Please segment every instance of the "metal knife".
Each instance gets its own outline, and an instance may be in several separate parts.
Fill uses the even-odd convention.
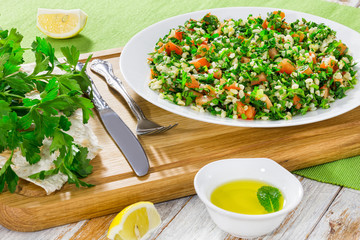
[[[93,97],[92,101],[95,107],[99,114],[101,120],[107,131],[111,136],[115,142],[126,158],[128,162],[137,176],[143,176],[147,174],[149,169],[149,164],[148,159],[144,150],[142,146],[138,140],[132,132],[116,113],[111,109],[101,96],[94,83],[88,74],[90,80],[93,93]],[[80,72],[85,65],[82,63],[78,62],[75,68]],[[89,93],[91,89],[89,89],[88,92]]]

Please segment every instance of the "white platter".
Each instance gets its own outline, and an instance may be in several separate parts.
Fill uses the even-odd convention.
[[[155,105],[173,113],[186,117],[201,121],[224,125],[243,127],[258,127],[262,128],[294,126],[312,123],[332,118],[352,110],[360,105],[360,83],[357,84],[354,89],[349,90],[345,98],[336,100],[329,109],[320,109],[310,112],[303,116],[297,115],[291,120],[280,120],[274,121],[231,119],[214,116],[209,113],[201,113],[193,110],[189,107],[179,106],[167,100],[161,99],[156,91],[151,90],[148,86],[150,79],[150,69],[147,63],[148,53],[152,52],[157,41],[170,31],[169,30],[184,24],[189,18],[200,20],[205,14],[210,13],[215,15],[221,20],[232,18],[237,19],[241,18],[246,19],[249,14],[265,17],[268,12],[271,12],[280,9],[252,7],[233,7],[231,8],[221,8],[204,10],[185,14],[173,17],[159,22],[150,26],[138,33],[128,42],[124,48],[120,58],[120,69],[126,81],[133,90],[142,97]],[[357,32],[343,25],[330,20],[309,14],[288,10],[280,10],[285,12],[287,22],[292,22],[301,18],[318,23],[323,23],[337,32],[337,37],[348,46],[352,55],[358,63],[360,59],[360,33]]]

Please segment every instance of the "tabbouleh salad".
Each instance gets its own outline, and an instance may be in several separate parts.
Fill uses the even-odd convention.
[[[305,114],[318,108],[326,109],[330,107],[329,103],[345,96],[345,92],[356,84],[356,73],[352,56],[348,54],[348,47],[336,38],[336,32],[322,23],[309,22],[304,19],[290,23],[286,23],[284,12],[276,11],[268,14],[265,19],[251,15],[245,20],[228,19],[221,22],[215,15],[207,14],[199,21],[191,19],[185,22],[184,26],[169,30],[168,34],[158,41],[154,51],[149,54],[148,62],[151,70],[151,80],[149,84],[151,89],[159,92],[160,96],[182,106],[189,106],[193,109],[202,112],[206,111],[218,116],[232,118],[272,120],[289,119],[298,114]]]

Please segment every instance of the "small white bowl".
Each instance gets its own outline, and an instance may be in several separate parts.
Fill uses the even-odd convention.
[[[194,182],[195,189],[199,197],[206,206],[209,213],[212,219],[218,227],[236,237],[247,238],[252,238],[261,236],[271,232],[279,226],[289,212],[296,208],[303,196],[303,189],[301,184],[294,175],[273,160],[264,158],[245,158],[243,159],[228,159],[216,161],[206,165],[198,171],[195,177]],[[273,213],[258,215],[250,215],[231,212],[218,207],[211,203],[210,198],[211,194],[216,187],[225,183],[235,180],[240,180],[242,179],[250,179],[264,181],[277,188],[283,193],[284,199],[284,204],[283,209]]]

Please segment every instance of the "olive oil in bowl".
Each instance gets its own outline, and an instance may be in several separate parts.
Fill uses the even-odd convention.
[[[256,180],[247,180],[237,180],[226,183],[219,186],[213,191],[211,195],[210,200],[216,206],[225,210],[237,213],[244,214],[254,215],[267,214],[269,213],[260,202],[257,195],[259,189],[264,186],[274,187],[268,184],[268,183]],[[279,210],[283,209],[284,201],[283,195],[282,193],[279,199]]]

